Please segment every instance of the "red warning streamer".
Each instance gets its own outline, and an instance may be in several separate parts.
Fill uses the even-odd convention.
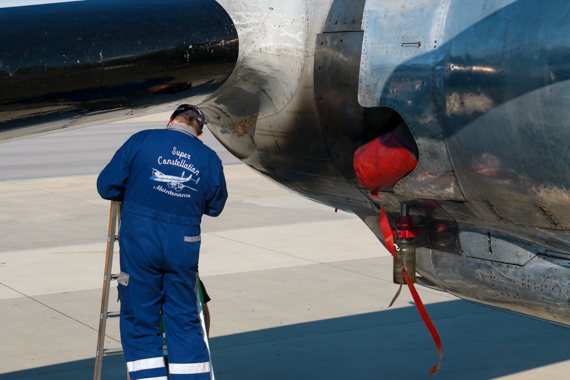
[[[402,265],[402,273],[407,283],[418,310],[435,343],[439,353],[439,363],[430,369],[429,376],[437,372],[441,363],[443,352],[441,340],[437,330],[430,319],[418,293],[409,276],[406,269]],[[380,224],[384,237],[387,248],[394,257],[401,263],[395,252],[394,248],[392,232],[383,206],[381,206],[381,213]],[[390,306],[395,302],[401,291],[402,283],[400,287]]]

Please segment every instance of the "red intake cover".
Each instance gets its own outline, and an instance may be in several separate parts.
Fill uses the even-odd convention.
[[[358,148],[354,156],[354,165],[358,179],[363,186],[374,193],[391,188],[401,179],[411,172],[416,167],[417,162],[412,155],[390,132]]]

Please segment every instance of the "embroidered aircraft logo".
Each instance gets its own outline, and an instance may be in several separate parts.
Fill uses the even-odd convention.
[[[195,192],[199,191],[184,184],[190,181],[192,181],[198,185],[200,178],[196,180],[192,178],[192,174],[186,178],[184,176],[185,172],[184,171],[180,177],[170,175],[166,175],[156,169],[152,168],[152,175],[149,179],[159,182],[166,182],[169,188],[172,188],[178,192],[182,191],[185,187]]]

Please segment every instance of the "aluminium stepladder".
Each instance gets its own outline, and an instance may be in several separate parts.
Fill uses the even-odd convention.
[[[101,380],[103,357],[123,353],[122,348],[114,348],[106,349],[104,348],[106,333],[106,324],[108,318],[117,318],[121,316],[119,311],[108,312],[108,304],[110,295],[111,281],[119,279],[119,274],[112,274],[113,257],[115,244],[118,240],[118,236],[115,232],[120,221],[122,206],[121,202],[112,201],[110,210],[107,243],[104,277],[98,334],[98,341],[95,361],[94,380]],[[203,302],[203,296],[199,285],[196,287],[199,289],[198,308],[203,331],[206,331],[202,304]],[[208,336],[204,334],[205,341],[209,354],[210,350]],[[213,368],[210,361],[211,368],[210,373],[211,380],[215,380]],[[165,338],[163,348],[166,357],[167,351],[166,339]],[[127,372],[127,380],[129,380],[129,376]]]
[[[98,334],[98,341],[95,361],[94,380],[101,380],[102,365],[104,356],[124,353],[122,348],[116,348],[106,349],[104,348],[106,333],[107,318],[116,318],[120,317],[120,312],[108,312],[108,304],[112,280],[116,280],[119,276],[118,274],[112,274],[112,268],[114,248],[118,237],[115,232],[119,221],[122,203],[113,201],[111,204],[109,220],[109,225],[107,241],[106,257],[104,275],[100,316]]]

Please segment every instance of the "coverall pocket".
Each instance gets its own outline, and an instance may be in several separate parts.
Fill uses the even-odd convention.
[[[120,309],[122,315],[132,315],[133,313],[132,304],[132,300],[130,290],[128,286],[126,286],[119,284],[118,287],[119,301],[120,299],[121,305]]]
[[[201,236],[184,236],[185,260],[185,264],[186,268],[192,269],[195,271],[197,270],[199,254],[200,247],[201,241]]]

